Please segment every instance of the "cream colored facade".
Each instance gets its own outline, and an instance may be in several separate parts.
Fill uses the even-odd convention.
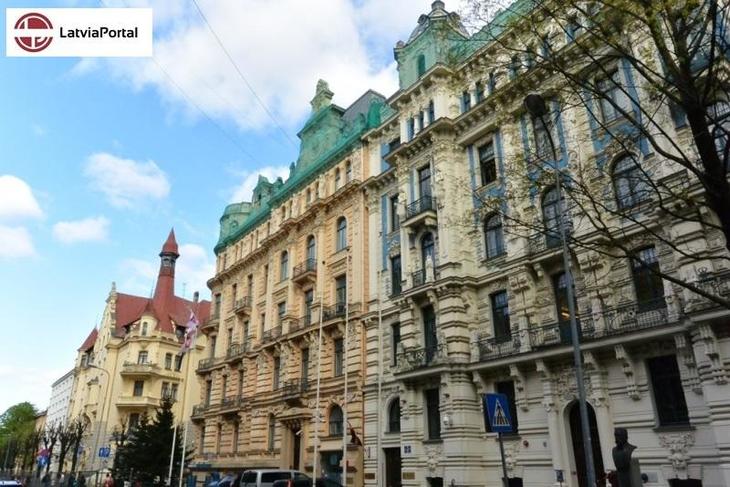
[[[363,425],[362,408],[363,364],[365,357],[364,329],[361,317],[368,299],[367,278],[367,214],[361,184],[369,176],[368,153],[360,145],[359,136],[367,126],[366,117],[380,110],[384,98],[370,91],[345,110],[330,103],[332,95],[324,81],[318,84],[312,115],[300,134],[303,150],[287,181],[260,181],[254,192],[254,202],[230,206],[221,220],[221,242],[216,249],[218,257],[217,275],[209,282],[214,298],[212,317],[203,330],[208,335],[209,355],[198,367],[201,395],[193,416],[198,428],[198,445],[193,470],[240,470],[252,468],[292,468],[341,480],[342,451],[347,448],[347,485],[363,485],[362,447],[352,443],[348,424],[357,437],[362,438]]]
[[[195,374],[195,365],[202,355],[204,338],[198,337],[196,347],[181,357],[181,339],[189,314],[175,311],[168,305],[157,306],[154,298],[145,298],[119,293],[113,283],[100,326],[92,332],[79,350],[75,366],[75,382],[69,408],[69,420],[80,419],[88,424],[78,467],[79,471],[93,471],[111,467],[112,458],[100,459],[96,454],[103,445],[114,448],[113,431],[132,427],[145,413],[152,419],[163,398],[168,398],[173,401],[172,411],[178,420],[189,420],[195,400],[200,393]],[[207,319],[209,301],[197,301],[197,292],[192,302],[176,297],[172,302],[183,303],[185,310],[194,310],[199,319]],[[157,285],[158,290],[167,286],[163,279],[172,278],[168,291],[174,290],[174,260],[172,264],[172,275],[164,276],[163,266]],[[160,322],[165,323],[175,331],[165,331]]]
[[[387,146],[388,169],[367,182],[371,304],[367,324],[367,355],[365,381],[365,479],[369,486],[501,486],[500,452],[495,434],[486,433],[480,395],[489,392],[507,393],[517,420],[517,434],[505,437],[506,469],[512,483],[528,486],[560,485],[578,487],[584,470],[578,422],[577,393],[569,331],[557,301],[562,263],[560,249],[540,229],[544,223],[544,195],[554,179],[530,181],[529,155],[536,149],[532,124],[521,102],[530,89],[549,91],[547,80],[529,81],[529,73],[509,76],[504,69],[510,54],[494,45],[477,50],[456,66],[440,56],[455,39],[467,39],[457,17],[445,11],[443,2],[435,2],[407,42],[396,46],[402,88],[387,100],[397,112],[364,138],[371,147]],[[572,251],[593,448],[599,480],[613,467],[614,427],[626,427],[650,487],[688,480],[715,487],[730,485],[730,440],[728,366],[730,355],[730,312],[662,278],[643,283],[628,258],[611,258],[575,245]],[[642,227],[670,229],[674,241],[716,257],[727,255],[721,234],[709,228],[643,209],[635,211],[636,222],[608,217],[628,249],[651,249],[661,270],[719,295],[728,296],[730,273],[721,258],[700,262],[682,255],[661,240],[652,239]],[[614,146],[599,143],[584,107],[561,107],[555,138],[569,156],[569,168],[577,173],[602,161],[612,165],[623,153]],[[503,205],[515,220],[535,223],[532,236],[507,221],[501,223],[502,248],[490,249],[484,226],[495,203]],[[691,188],[694,183],[677,166],[646,152],[643,165],[657,180],[671,178]],[[590,189],[610,202],[617,199],[608,171],[591,171]],[[493,181],[482,181],[479,150],[492,144],[497,172]],[[662,109],[669,137],[687,144],[689,128],[674,125],[668,107]],[[572,213],[574,236],[588,240],[594,231],[580,213]],[[422,74],[414,76],[419,56],[426,54]],[[626,85],[633,86],[630,69],[620,71]],[[378,154],[371,150],[371,168],[380,165]],[[657,299],[645,300],[646,287],[652,287]],[[567,39],[553,46],[570,50]]]

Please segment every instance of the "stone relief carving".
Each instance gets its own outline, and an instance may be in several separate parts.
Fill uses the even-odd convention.
[[[688,453],[690,448],[694,445],[695,439],[693,433],[682,433],[684,434],[670,435],[659,435],[659,441],[661,446],[669,450],[669,454],[668,459],[676,471],[683,471],[687,469],[688,462],[691,458]]]
[[[517,457],[520,450],[521,445],[521,441],[514,441],[510,444],[506,445],[505,452],[505,462],[507,471],[511,474],[514,470],[517,465],[518,460]],[[510,475],[511,477],[515,475]]]
[[[553,381],[557,395],[565,401],[570,401],[578,397],[574,370],[572,366],[566,366],[556,372],[553,378]],[[588,375],[584,375],[585,388],[587,396],[592,396],[593,392],[593,384]]]
[[[442,446],[427,446],[425,449],[427,466],[430,472],[434,472],[438,466],[442,452]]]

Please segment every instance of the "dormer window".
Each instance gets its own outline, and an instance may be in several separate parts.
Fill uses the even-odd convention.
[[[147,322],[143,322],[142,324],[141,331],[141,336],[147,336],[148,330],[148,324]]]

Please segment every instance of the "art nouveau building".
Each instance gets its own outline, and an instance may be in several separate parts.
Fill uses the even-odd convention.
[[[260,179],[253,193],[253,201],[229,205],[222,216],[215,277],[208,281],[213,293],[213,312],[202,331],[208,335],[208,356],[197,365],[202,390],[192,418],[197,426],[198,446],[192,468],[197,471],[238,471],[251,468],[293,468],[342,480],[343,450],[347,456],[347,484],[363,484],[362,448],[351,442],[351,433],[363,437],[362,394],[365,347],[361,317],[368,300],[367,259],[368,246],[367,213],[361,185],[371,172],[366,163],[370,158],[360,139],[365,131],[379,124],[384,98],[370,90],[345,109],[330,103],[333,94],[321,80],[312,103],[312,114],[300,132],[301,149],[286,181]]]
[[[407,42],[395,46],[401,88],[386,101],[395,112],[363,137],[373,167],[384,167],[366,181],[370,305],[365,319],[367,346],[364,393],[366,486],[500,485],[501,467],[496,434],[486,433],[479,395],[495,391],[508,395],[516,431],[505,438],[506,464],[511,485],[581,485],[586,466],[582,451],[563,265],[555,232],[557,193],[551,179],[534,177],[531,162],[546,149],[546,130],[526,114],[522,101],[526,93],[548,89],[550,80],[540,79],[533,60],[513,64],[497,43],[470,38],[455,15],[436,0]],[[614,427],[627,427],[649,485],[730,485],[730,389],[727,366],[730,355],[730,313],[647,270],[653,267],[728,297],[730,274],[719,259],[700,263],[681,254],[664,241],[652,239],[644,228],[669,228],[674,242],[723,255],[724,239],[714,230],[652,210],[652,203],[621,184],[626,150],[641,151],[644,168],[660,180],[672,178],[691,187],[686,175],[641,144],[620,150],[607,142],[583,106],[562,106],[557,98],[549,100],[554,122],[549,127],[566,171],[599,163],[614,168],[593,176],[590,187],[610,204],[636,207],[632,219],[610,221],[621,229],[621,244],[636,251],[644,265],[577,246],[571,251],[584,358],[595,469],[600,480],[614,467],[611,454]],[[688,130],[667,107],[662,113],[670,136],[686,143]],[[570,213],[574,238],[591,238],[592,230],[579,213]],[[570,53],[572,37],[552,33],[554,51]],[[615,72],[626,85],[636,89],[631,69],[619,62]],[[513,222],[533,222],[534,233],[520,231]]]
[[[207,320],[210,312],[210,301],[198,299],[198,292],[191,301],[175,295],[175,266],[180,253],[172,230],[160,251],[160,268],[153,297],[149,298],[118,292],[113,283],[99,328],[94,328],[79,349],[74,371],[75,379],[69,407],[69,420],[80,419],[88,423],[84,442],[85,447],[79,462],[79,471],[92,471],[111,467],[94,455],[100,446],[114,446],[113,433],[124,428],[133,428],[145,412],[152,417],[164,398],[172,400],[174,416],[182,421],[189,419],[196,399],[199,395],[198,382],[195,378],[195,365],[202,355],[204,339],[198,339],[196,347],[184,356],[180,354],[183,333],[192,311],[201,322]]]

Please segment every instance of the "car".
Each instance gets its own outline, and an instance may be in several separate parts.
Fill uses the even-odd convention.
[[[313,482],[311,478],[307,477],[307,478],[294,479],[290,480],[281,480],[274,482],[273,487],[343,487],[341,484],[329,479],[321,478],[317,479],[316,483],[313,486]]]
[[[289,480],[298,481],[305,480],[309,480],[309,477],[300,471],[294,470],[262,469],[256,470],[247,470],[243,472],[240,483],[240,487],[273,487],[277,481],[283,481],[288,483]],[[280,482],[278,485],[282,485]],[[287,485],[285,482],[283,485]]]
[[[0,480],[0,487],[21,487],[22,483],[16,480],[8,479],[4,479],[6,480]]]

